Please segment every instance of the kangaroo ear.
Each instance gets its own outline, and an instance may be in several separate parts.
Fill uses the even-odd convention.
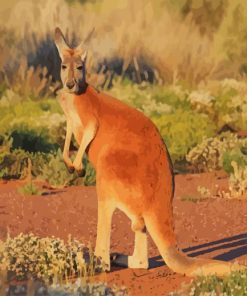
[[[59,53],[59,54],[62,59],[62,51],[65,49],[69,49],[69,47],[66,42],[65,39],[65,38],[61,30],[57,27],[55,30],[55,43]]]
[[[85,51],[84,52],[81,56],[82,61],[85,62],[87,57],[87,50]]]
[[[81,56],[82,61],[85,61],[87,57],[87,50],[85,50],[85,45],[86,47],[89,42],[95,30],[95,28],[93,28],[88,34],[84,40],[85,41],[83,41],[77,46],[77,50],[81,51],[82,52],[84,53]]]

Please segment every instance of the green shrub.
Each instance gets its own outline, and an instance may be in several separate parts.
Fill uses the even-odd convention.
[[[184,163],[185,158],[193,164],[200,170],[208,170],[222,168],[222,152],[234,148],[231,143],[231,139],[223,141],[218,138],[210,139],[215,135],[215,131],[228,122],[236,127],[244,127],[247,122],[247,88],[244,83],[233,79],[226,79],[220,82],[210,83],[203,89],[190,90],[176,83],[172,85],[152,85],[147,83],[135,84],[127,80],[114,80],[114,87],[109,91],[115,97],[138,109],[151,118],[158,128],[169,149],[173,161]],[[6,90],[0,101],[0,111],[2,116],[0,120],[0,140],[7,135],[13,138],[12,147],[7,153],[4,167],[0,165],[0,176],[10,174],[7,163],[13,169],[16,176],[20,176],[19,167],[25,158],[23,150],[36,153],[29,155],[33,162],[38,163],[39,169],[33,168],[33,174],[36,176],[41,174],[42,162],[47,164],[51,160],[49,152],[55,155],[58,148],[63,146],[65,135],[65,118],[56,100],[50,99],[36,100],[24,99],[12,91]],[[95,184],[95,172],[85,159],[84,164],[87,169],[87,174],[84,180],[84,184]],[[68,183],[76,184],[77,180],[73,175],[72,181],[68,178]],[[221,141],[225,145],[223,150],[218,151],[217,145],[222,146]],[[45,158],[39,156],[36,152],[48,154]],[[68,177],[58,177],[60,183]],[[45,172],[51,170],[45,167]],[[229,145],[225,144],[228,140]]]
[[[39,176],[45,163],[49,162],[49,154],[39,152],[33,153],[25,151],[21,149],[16,149],[12,150],[12,139],[9,140],[5,137],[1,147],[0,148],[0,176],[3,178],[23,178],[26,176],[28,163],[27,160],[30,159],[32,163],[32,175],[35,177]]]
[[[237,82],[231,81],[226,82],[224,83],[229,85],[222,90],[216,97],[215,103],[213,107],[215,115],[216,123],[219,128],[225,124],[229,124],[233,126],[238,129],[247,129],[247,118],[246,114],[247,106],[247,88],[244,90],[235,89],[241,87],[241,82],[238,87],[238,85],[231,86],[228,84],[236,83]]]
[[[114,87],[110,91],[111,95],[133,107],[138,109],[143,112],[149,117],[158,115],[162,115],[172,113],[174,109],[180,108],[184,110],[191,110],[191,104],[188,99],[188,91],[183,89],[181,85],[162,86],[147,84],[149,83],[135,84],[128,80],[120,81],[122,80],[114,80]]]
[[[61,114],[61,110],[56,100],[52,99],[48,99],[36,102],[26,99],[18,98],[14,93],[12,99],[8,99],[4,98],[0,99],[0,112],[1,116],[0,121],[0,135],[12,135],[16,137],[16,146],[21,147],[23,145],[23,140],[31,141],[31,146],[34,146],[33,141],[41,141],[35,145],[41,145],[41,150],[36,146],[35,151],[49,150],[52,148],[50,147],[45,148],[44,145],[60,145],[63,143],[65,135],[65,116]],[[39,139],[40,136],[43,139]],[[19,142],[21,142],[21,146]]]
[[[220,81],[208,82],[204,88],[199,88],[195,90],[190,91],[188,98],[191,104],[193,109],[198,113],[203,113],[208,114],[214,123],[217,129],[220,130],[223,126],[227,124],[237,129],[247,129],[247,118],[246,114],[247,108],[247,87],[245,81],[240,81],[233,79],[225,79]]]
[[[77,240],[69,238],[67,243],[58,238],[50,237],[41,238],[36,236],[31,233],[27,234],[20,233],[18,236],[12,238],[9,235],[5,241],[0,241],[0,268],[2,272],[12,272],[12,278],[19,280],[27,279],[28,277],[37,278],[49,283],[50,279],[55,284],[59,281],[61,281],[68,277],[73,276],[86,277],[89,275],[94,275],[97,269],[103,266],[99,260],[94,260],[94,256],[92,250],[87,248]],[[84,255],[88,257],[88,262],[85,261]],[[82,253],[86,250],[86,254]]]
[[[36,130],[32,129],[31,130],[23,126],[11,131],[10,136],[13,140],[12,145],[12,149],[21,149],[28,152],[41,152],[48,153],[56,150],[60,147],[59,146],[58,144],[52,143],[50,141],[49,136],[46,130],[41,130],[40,132],[37,128]]]
[[[214,124],[210,120],[207,115],[202,114],[198,114],[191,111],[185,111],[178,109],[173,114],[169,114],[158,117],[152,117],[153,121],[156,125],[160,132],[162,137],[167,145],[173,161],[178,161],[183,159],[190,149],[196,145],[201,142],[204,137],[209,137],[213,135],[215,131]]]
[[[77,172],[75,172],[72,174],[69,173],[63,160],[62,153],[60,149],[55,153],[49,154],[49,158],[48,162],[44,163],[40,175],[41,178],[45,180],[50,184],[55,187],[62,187],[72,185],[84,185],[88,186],[91,185],[95,185],[95,176],[96,174],[94,169],[85,156],[83,160],[83,164],[86,171],[86,174],[84,178],[78,177]]]
[[[126,288],[122,287],[115,287],[117,286],[111,287],[107,286],[107,284],[103,283],[85,283],[78,281],[74,284],[69,284],[65,285],[55,288],[49,288],[48,291],[50,296],[128,296],[129,294]]]
[[[233,171],[234,172],[230,173],[229,182],[229,187],[230,197],[241,198],[245,196],[246,196],[247,188],[247,166],[242,165],[244,164],[239,165],[236,161],[233,160],[231,163],[232,169],[233,167]]]
[[[228,158],[232,152],[236,149],[240,149],[240,147],[245,146],[247,142],[243,139],[238,139],[237,135],[227,132],[214,137],[208,138],[204,138],[196,147],[192,148],[186,156],[187,161],[191,163],[199,171],[206,171],[217,170],[225,167],[227,171],[231,170],[229,166],[231,162],[228,162]],[[226,152],[225,159],[225,164],[223,164],[223,157]],[[234,151],[233,154],[237,154]]]
[[[110,286],[106,283],[100,282],[94,282],[92,283],[88,282],[84,279],[79,278],[74,281],[68,281],[65,283],[58,283],[49,285],[49,283],[45,284],[38,280],[30,279],[26,283],[18,282],[12,283],[7,287],[9,295],[35,295],[39,296],[43,295],[56,296],[128,296],[129,294],[125,287]],[[6,285],[0,285],[0,289],[1,295],[5,295]],[[17,292],[21,291],[20,294]]]
[[[165,86],[158,86],[156,85],[151,87],[152,91],[152,98],[157,102],[168,104],[170,106],[174,109],[183,109],[181,110],[187,111],[192,109],[191,103],[188,96],[190,92],[180,85],[176,84],[175,85]]]
[[[29,181],[31,182],[23,186],[18,188],[18,192],[19,192],[24,195],[41,195],[42,191],[39,190],[35,184],[31,181]]]
[[[233,173],[233,168],[231,164],[233,160],[238,166],[239,167],[246,167],[247,165],[247,156],[242,153],[241,148],[237,148],[231,151],[226,151],[223,155],[223,169],[229,174]]]
[[[208,114],[211,119],[214,123],[217,129],[220,130],[223,126],[227,124],[237,129],[247,129],[247,87],[245,81],[240,81],[233,79],[225,79],[221,81],[208,82],[206,87],[200,88],[190,91],[188,97],[191,107],[195,112],[200,113]]]
[[[192,296],[216,295],[231,296],[243,296],[247,295],[247,287],[246,282],[247,274],[247,270],[239,272],[232,272],[231,275],[223,278],[219,278],[215,276],[205,277],[200,277],[192,282],[192,283],[188,288],[181,292],[177,294],[172,295],[185,296],[189,295]]]
[[[95,176],[96,174],[94,169],[86,157],[83,160],[83,164],[86,171],[86,174],[84,178],[78,178],[76,171],[74,174],[70,174],[67,169],[64,163],[61,150],[59,149],[50,153],[36,152],[31,152],[25,151],[21,149],[12,149],[13,139],[8,140],[6,136],[5,138],[4,136],[2,145],[0,148],[0,178],[10,179],[13,178],[23,178],[27,176],[28,160],[29,158],[32,164],[31,169],[31,173],[33,177],[39,178],[43,179],[47,181],[53,186],[57,187],[75,184],[78,185],[95,185]]]
[[[76,172],[72,174],[69,173],[64,163],[61,150],[59,149],[57,152],[49,154],[49,157],[48,162],[44,163],[42,170],[40,174],[40,177],[45,180],[51,185],[55,187],[64,187],[64,186],[72,184],[77,178]],[[82,179],[80,178],[81,183],[82,183]]]

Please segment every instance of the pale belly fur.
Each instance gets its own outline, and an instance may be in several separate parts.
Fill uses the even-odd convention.
[[[59,100],[61,106],[65,114],[67,120],[71,125],[72,131],[74,136],[78,144],[80,141],[82,136],[83,130],[83,125],[81,120],[78,114],[74,105],[73,98],[73,96],[67,95],[65,96],[67,97],[61,97]]]

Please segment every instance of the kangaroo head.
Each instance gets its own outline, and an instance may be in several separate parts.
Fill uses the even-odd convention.
[[[55,32],[55,43],[59,53],[62,62],[61,65],[61,69],[60,74],[64,89],[68,92],[71,93],[79,94],[84,92],[87,86],[86,79],[86,72],[85,65],[86,61],[87,53],[83,48],[82,42],[78,47],[74,48],[69,47],[65,40],[64,36],[60,29],[56,27]]]

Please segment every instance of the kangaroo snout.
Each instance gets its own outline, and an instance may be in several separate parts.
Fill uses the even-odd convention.
[[[70,81],[66,83],[66,87],[69,89],[71,89],[75,86],[75,82],[74,81]]]

